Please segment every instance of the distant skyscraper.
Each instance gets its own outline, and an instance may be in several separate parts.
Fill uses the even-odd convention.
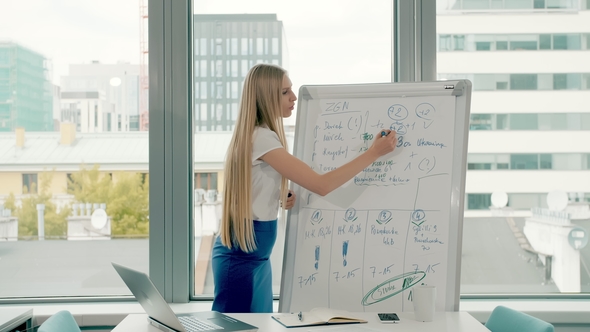
[[[250,67],[257,63],[268,63],[283,65],[283,27],[282,22],[277,20],[276,14],[230,14],[226,15],[194,15],[194,22],[194,121],[197,131],[233,130],[237,115],[243,81]]]
[[[0,42],[0,132],[14,131],[16,127],[22,127],[27,131],[53,131],[52,106],[52,85],[49,78],[48,60],[42,55],[13,42]]]

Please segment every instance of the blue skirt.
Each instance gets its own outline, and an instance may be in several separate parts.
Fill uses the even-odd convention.
[[[214,280],[214,297],[212,310],[224,313],[273,313],[272,275],[271,270],[270,257],[277,235],[277,220],[260,222],[255,220],[254,225],[255,239],[257,248],[254,252],[246,253],[235,247],[229,249],[222,244],[218,236],[215,242],[212,253],[212,268]]]

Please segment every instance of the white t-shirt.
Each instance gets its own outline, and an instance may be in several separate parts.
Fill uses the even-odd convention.
[[[279,205],[280,188],[282,176],[268,164],[259,158],[270,151],[279,148],[284,148],[281,143],[277,134],[266,127],[256,127],[253,134],[252,173],[252,208],[254,220],[264,221],[275,220],[277,217]]]

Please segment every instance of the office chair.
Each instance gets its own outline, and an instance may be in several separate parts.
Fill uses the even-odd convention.
[[[81,332],[73,316],[70,312],[66,310],[62,310],[49,317],[46,321],[41,324],[37,332]]]
[[[554,326],[551,324],[542,320],[519,311],[503,306],[497,306],[492,312],[489,318],[485,324],[486,327],[493,332],[520,332],[524,331],[531,332],[554,332]]]

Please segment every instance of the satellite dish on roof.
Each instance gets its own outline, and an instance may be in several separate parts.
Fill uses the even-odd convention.
[[[568,196],[565,192],[557,190],[553,191],[552,191],[547,194],[547,204],[550,210],[561,211],[565,209],[568,204]]]
[[[498,208],[502,208],[506,206],[508,201],[508,197],[506,193],[504,192],[493,192],[491,196],[491,202],[493,207]]]
[[[91,224],[93,228],[98,229],[102,229],[107,223],[108,219],[106,211],[103,209],[99,208],[94,211],[91,216]]]

